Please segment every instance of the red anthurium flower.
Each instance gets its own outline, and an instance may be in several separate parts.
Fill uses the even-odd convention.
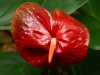
[[[30,2],[26,2],[19,7],[14,14],[12,20],[11,31],[16,45],[18,49],[19,54],[27,61],[31,64],[38,67],[55,66],[69,66],[73,64],[77,63],[84,59],[85,55],[86,57],[89,41],[89,34],[88,30],[84,25],[80,23],[76,20],[67,14],[58,9],[55,9],[51,15],[45,8],[44,8],[34,3]]]

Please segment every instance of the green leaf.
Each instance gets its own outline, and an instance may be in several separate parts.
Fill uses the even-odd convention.
[[[100,22],[82,13],[79,14],[74,17],[81,22],[85,25],[86,25],[89,30],[90,34],[90,46],[89,44],[90,48],[92,48],[96,50],[100,50],[100,41],[99,43],[100,37],[99,33],[100,31]]]
[[[0,0],[0,30],[5,30],[10,29],[10,24],[11,26],[10,22],[11,24],[11,19],[14,12],[18,7],[19,6],[23,3],[28,1],[29,2],[33,1],[39,4],[42,4],[43,0],[9,0],[9,3],[8,0]]]
[[[62,9],[60,10],[67,12],[65,13],[71,14],[76,10],[90,0],[45,0],[45,3],[43,4],[41,4],[51,12],[56,8]]]
[[[100,22],[100,0],[89,0],[89,2],[87,3],[81,8],[87,15],[92,16],[92,17]]]
[[[90,0],[61,0],[63,1],[59,0],[9,0],[9,3],[8,0],[0,0],[0,31],[2,29],[3,30],[10,29],[10,24],[11,26],[10,22],[11,24],[11,19],[14,12],[17,8],[19,6],[23,3],[28,1],[29,2],[35,2],[40,5],[44,6],[46,8],[51,12],[56,8],[58,8],[68,13],[69,14],[73,13],[74,11],[83,5]]]
[[[41,73],[43,69],[41,69],[34,67],[30,65],[26,62],[16,53],[8,53],[10,54],[6,53],[0,53],[0,75],[41,75]]]

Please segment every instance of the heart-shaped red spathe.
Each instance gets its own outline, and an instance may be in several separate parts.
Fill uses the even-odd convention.
[[[89,42],[89,34],[88,30],[84,25],[80,23],[76,20],[70,16],[63,12],[58,9],[55,9],[51,15],[45,8],[44,8],[34,3],[30,2],[25,2],[27,3],[22,4],[16,11],[13,16],[12,20],[11,31],[16,45],[18,49],[19,54],[27,61],[31,64],[38,67],[55,66],[69,66],[79,62],[83,60],[85,57],[86,56]],[[48,58],[50,43],[52,38],[56,38],[57,40],[56,48],[54,54],[53,53],[53,58],[51,63],[48,63]]]

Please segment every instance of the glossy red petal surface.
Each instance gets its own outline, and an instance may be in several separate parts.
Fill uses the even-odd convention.
[[[89,43],[89,34],[88,30],[84,25],[80,23],[70,16],[63,12],[57,9],[55,9],[52,14],[53,20],[54,18],[54,23],[52,27],[52,31],[55,35],[55,36],[57,39],[57,48],[55,54],[54,63],[57,63],[58,67],[59,65],[64,66],[68,66],[76,63],[79,62],[84,59],[85,55],[86,56]]]
[[[32,64],[36,66],[45,66],[43,65],[49,62],[44,62],[48,60],[47,57],[48,59],[48,51],[51,38],[50,30],[51,31],[50,25],[50,21],[51,17],[48,11],[40,6],[34,3],[28,2],[23,4],[15,11],[17,12],[15,12],[12,20],[12,24],[11,29],[14,39],[15,42],[19,52],[23,58]]]
[[[82,24],[70,16],[63,12],[57,9],[54,10],[52,14],[52,15],[44,8],[34,3],[30,2],[25,2],[27,3],[22,4],[16,11],[13,16],[12,20],[11,31],[16,45],[18,49],[18,51],[23,58],[30,63],[35,66],[39,67],[54,66],[52,67],[59,66],[69,66],[78,62],[79,62],[84,59],[87,53],[88,46],[89,42],[89,33],[87,28]],[[56,49],[54,53],[52,62],[49,65],[48,60],[48,58],[49,48],[51,40],[54,36],[57,40],[57,44]]]

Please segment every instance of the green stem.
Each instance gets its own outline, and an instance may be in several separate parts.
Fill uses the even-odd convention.
[[[79,64],[77,64],[80,74],[80,75],[84,75],[82,73],[82,71],[80,67]]]
[[[71,69],[73,73],[73,75],[77,75],[73,66],[70,66]]]

